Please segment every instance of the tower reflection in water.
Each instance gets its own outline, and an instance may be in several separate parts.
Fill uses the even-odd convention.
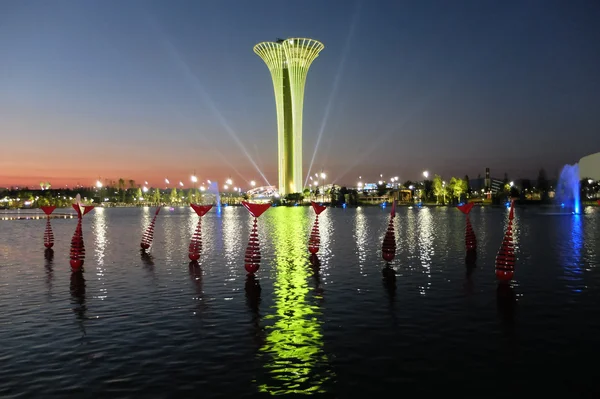
[[[259,377],[259,390],[273,395],[288,394],[305,394],[325,392],[325,384],[334,377],[324,351],[319,308],[311,303],[310,290],[307,280],[312,272],[306,243],[309,223],[306,209],[298,208],[279,208],[265,216],[265,229],[271,232],[275,250],[274,269],[274,291],[275,313],[265,317],[266,325],[266,340],[260,351],[259,356],[264,365],[266,375],[263,382]]]

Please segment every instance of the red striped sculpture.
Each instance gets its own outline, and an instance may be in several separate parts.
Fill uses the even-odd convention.
[[[316,215],[311,232],[309,238],[308,250],[311,254],[315,254],[319,251],[320,243],[319,223],[318,218],[320,214],[326,209],[326,206],[320,205],[312,200],[311,203],[312,207]]]
[[[247,209],[254,218],[253,225],[245,254],[245,269],[250,276],[257,272],[260,266],[261,255],[259,246],[259,242],[257,228],[257,219],[262,214],[270,207],[270,204],[256,204],[242,201],[242,205]]]
[[[512,221],[511,214],[514,218],[513,204],[511,202],[511,210],[509,213],[509,222],[500,248],[496,258],[496,276],[499,281],[509,281],[514,277],[515,259],[515,254],[512,230]]]
[[[42,206],[41,208],[47,216],[47,220],[46,227],[44,233],[44,244],[45,248],[49,249],[53,247],[54,243],[54,237],[50,221],[50,216],[52,212],[56,209],[56,206]]]
[[[71,205],[76,210],[78,217],[78,221],[75,232],[73,236],[71,241],[70,252],[70,263],[73,273],[81,270],[84,263],[85,255],[85,250],[82,232],[82,217],[94,208],[94,206],[83,206],[84,209],[82,213],[81,208],[79,203]]]
[[[199,217],[196,229],[193,235],[188,248],[188,256],[191,261],[196,261],[200,258],[200,254],[202,249],[202,239],[201,224],[202,218],[212,207],[212,205],[195,205],[197,204],[189,204]]]
[[[467,252],[474,251],[476,250],[477,244],[476,237],[470,221],[469,214],[473,207],[475,203],[468,203],[463,205],[457,206],[460,211],[466,215],[465,243]]]
[[[143,251],[149,249],[152,243],[154,234],[154,229],[155,223],[157,216],[160,211],[161,207],[158,207],[155,212],[155,214],[150,224],[144,233],[140,245]]]
[[[396,204],[394,199],[388,225],[387,230],[384,237],[382,245],[382,258],[387,262],[391,262],[395,258],[396,244],[394,225],[394,221]]]

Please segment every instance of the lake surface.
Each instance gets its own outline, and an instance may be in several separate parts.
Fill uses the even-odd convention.
[[[219,214],[213,209],[202,219],[203,249],[198,266],[189,265],[188,244],[199,219],[190,208],[163,208],[157,219],[154,240],[149,256],[141,256],[139,243],[154,214],[154,208],[97,208],[82,219],[86,255],[83,274],[71,274],[68,250],[77,219],[51,219],[55,240],[53,259],[45,258],[43,243],[45,219],[0,220],[0,397],[73,397],[106,398],[174,397],[235,398],[318,393],[326,397],[392,397],[457,393],[464,397],[502,397],[523,393],[600,397],[596,365],[600,355],[600,208],[585,208],[583,215],[550,216],[535,208],[515,209],[514,233],[517,256],[515,279],[509,288],[496,283],[493,264],[507,223],[508,209],[474,208],[470,217],[479,244],[475,267],[465,266],[465,217],[455,208],[399,208],[395,221],[397,245],[395,279],[382,277],[381,245],[389,217],[389,208],[328,209],[320,216],[321,248],[317,267],[310,263],[306,244],[315,213],[309,207],[271,208],[258,220],[262,260],[255,282],[247,278],[243,258],[253,220],[243,207],[224,207]]]

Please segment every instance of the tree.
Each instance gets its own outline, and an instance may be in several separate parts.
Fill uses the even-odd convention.
[[[436,197],[436,203],[439,203],[439,197],[444,195],[444,192],[445,188],[443,185],[442,178],[438,175],[436,174],[433,179],[432,186],[433,193]]]
[[[424,180],[424,190],[425,194],[424,197],[427,198],[431,198],[432,194],[432,181],[430,180]]]
[[[471,193],[470,180],[468,175],[465,175],[465,180],[464,178],[466,185],[466,192],[467,198],[469,198]]]
[[[193,189],[188,189],[187,197],[187,201],[190,203],[194,203],[194,196]]]
[[[125,181],[123,178],[119,178],[118,183],[119,191],[121,195],[121,202],[125,202]]]
[[[546,200],[548,195],[549,184],[547,178],[546,171],[542,168],[541,168],[538,175],[537,183],[537,187],[541,194],[541,198],[542,200]]]
[[[135,180],[130,179],[128,182],[129,182],[130,189],[134,189],[135,187]]]
[[[385,195],[387,191],[387,188],[385,183],[383,183],[377,185],[377,196],[381,197]]]
[[[152,202],[154,202],[156,204],[160,204],[161,200],[161,197],[160,190],[157,188],[156,187],[153,193],[153,197]]]
[[[456,197],[458,202],[460,202],[461,195],[466,191],[466,183],[463,179],[452,177],[450,181],[448,186],[451,191],[453,197]]]
[[[170,197],[170,201],[171,203],[175,203],[178,202],[178,195],[176,187],[171,190]]]
[[[139,201],[143,199],[143,196],[141,188],[138,187],[136,194],[136,201]]]

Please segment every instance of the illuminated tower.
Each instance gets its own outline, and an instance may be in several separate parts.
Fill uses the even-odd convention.
[[[290,39],[259,43],[254,48],[254,52],[261,57],[268,67],[272,77],[275,95],[277,115],[278,137],[278,170],[279,174],[278,187],[280,195],[302,192],[302,117],[305,82],[310,65],[324,47],[322,43],[312,39],[300,38],[290,38]]]

